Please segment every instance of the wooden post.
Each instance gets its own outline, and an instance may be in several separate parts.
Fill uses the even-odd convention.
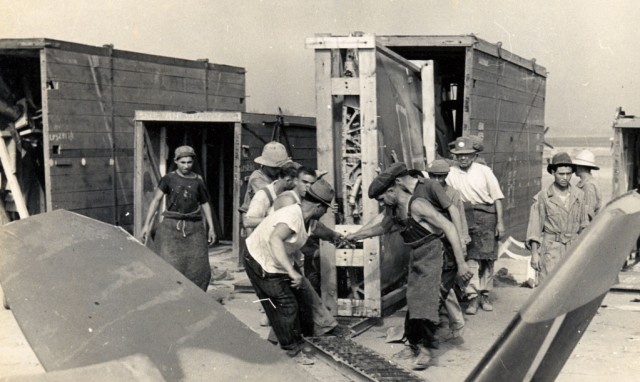
[[[143,213],[143,157],[145,149],[144,142],[144,136],[143,129],[145,128],[142,121],[136,120],[134,123],[134,158],[135,162],[134,183],[134,236],[139,237],[145,217]]]
[[[237,212],[240,207],[240,192],[242,185],[241,173],[242,147],[242,123],[237,121],[234,125],[233,176],[233,206],[232,239],[232,248],[233,252],[237,257],[239,266],[242,266],[243,262],[241,257],[244,244],[244,240],[240,236],[240,213]]]
[[[379,159],[379,148],[377,124],[376,57],[376,50],[372,47],[368,49],[359,49],[360,91],[360,97],[362,136],[362,185],[370,185],[377,174],[377,170],[380,166]],[[382,306],[380,262],[380,237],[375,237],[363,241],[364,255],[365,304],[365,316],[382,316]],[[362,196],[363,222],[368,222],[379,214],[378,201]]]
[[[224,164],[225,162],[224,151],[221,146],[217,146],[217,150],[219,155],[217,162],[219,176],[217,181],[219,185],[218,212],[219,211],[218,215],[220,227],[220,233],[224,234],[225,208],[226,200],[226,196],[225,192],[226,188],[224,187],[225,183],[225,168]]]
[[[331,80],[332,54],[330,49],[315,50],[316,105],[318,168],[330,171],[324,177],[330,184],[335,185],[334,160],[333,109],[334,108],[331,91]],[[337,277],[335,253],[335,246],[331,243],[322,240],[320,244],[321,262],[321,281],[322,299],[327,308],[333,312],[337,312]],[[331,229],[335,226],[335,218],[333,213],[330,209],[320,220]]]
[[[30,216],[27,209],[25,200],[18,181],[15,175],[15,171],[11,164],[11,158],[4,138],[0,137],[0,160],[9,185],[21,220]]]
[[[425,150],[427,164],[436,159],[436,130],[435,107],[435,92],[434,65],[433,61],[429,60],[421,67],[422,97],[423,121],[423,142]]]
[[[167,161],[169,157],[167,142],[167,130],[166,126],[160,126],[160,137],[159,160],[159,166],[160,178],[167,174]]]

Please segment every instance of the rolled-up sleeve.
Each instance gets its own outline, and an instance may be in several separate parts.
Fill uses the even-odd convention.
[[[599,202],[595,185],[591,183],[586,183],[583,189],[585,196],[585,204],[587,215],[588,213],[589,220],[593,220],[597,212],[598,202]]]
[[[498,180],[495,175],[490,168],[485,166],[486,167],[485,171],[485,176],[487,184],[487,188],[490,196],[493,201],[501,199],[504,199],[504,195],[502,191]]]
[[[544,226],[545,219],[544,212],[545,210],[543,206],[538,193],[534,198],[534,202],[530,208],[530,212],[528,224],[525,244],[528,249],[531,249],[531,243],[536,242],[540,245],[542,238],[542,233]]]

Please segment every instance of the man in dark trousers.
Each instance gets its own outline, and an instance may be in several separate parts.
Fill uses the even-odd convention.
[[[300,204],[293,204],[280,209],[267,216],[256,228],[247,239],[247,251],[243,257],[245,270],[267,315],[281,347],[292,357],[298,356],[303,346],[302,334],[310,335],[313,331],[311,308],[302,288],[312,288],[298,269],[294,259],[314,229],[314,222],[324,215],[331,205],[334,195],[334,190],[325,180],[319,180],[311,186]],[[335,240],[333,233],[321,239]],[[300,357],[305,358],[303,353]]]
[[[430,366],[433,355],[430,350],[438,347],[438,341],[435,335],[439,318],[438,312],[444,249],[452,251],[458,266],[458,274],[466,283],[472,276],[465,262],[460,239],[454,224],[443,215],[442,211],[448,208],[451,203],[441,186],[435,181],[426,182],[411,176],[404,163],[395,163],[376,177],[371,184],[368,191],[369,197],[383,202],[386,208],[383,219],[375,218],[364,226],[357,232],[347,235],[346,239],[355,241],[395,231],[399,231],[407,245],[411,247],[407,291],[407,300],[408,310],[405,322],[405,334],[410,346],[394,356],[403,359],[411,359],[415,370],[421,370]]]

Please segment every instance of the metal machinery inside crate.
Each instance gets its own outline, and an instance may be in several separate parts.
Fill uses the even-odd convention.
[[[483,158],[496,174],[505,194],[507,232],[517,239],[524,235],[531,198],[540,188],[544,126],[544,102],[546,70],[532,60],[526,60],[502,49],[500,44],[491,44],[472,36],[377,36],[357,32],[347,36],[320,34],[306,40],[306,46],[315,50],[317,140],[318,144],[318,168],[330,172],[324,177],[336,187],[337,210],[324,215],[323,222],[338,231],[353,232],[380,214],[379,203],[366,197],[366,188],[381,169],[394,162],[403,161],[411,168],[423,170],[425,164],[439,157],[449,157],[448,144],[461,135],[475,135],[484,139],[485,150]],[[326,242],[321,242],[322,298],[327,306],[338,316],[380,317],[403,302],[409,252],[397,233],[365,240],[354,248],[337,248]]]

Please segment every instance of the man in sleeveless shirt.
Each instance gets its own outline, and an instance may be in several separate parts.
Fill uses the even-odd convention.
[[[438,347],[438,341],[435,335],[437,328],[444,244],[442,238],[446,236],[446,244],[453,253],[458,265],[458,273],[465,283],[472,275],[465,263],[460,239],[455,225],[440,212],[435,207],[429,200],[437,201],[443,209],[449,207],[451,203],[441,186],[433,181],[425,182],[411,176],[404,163],[396,163],[390,166],[373,180],[368,191],[369,197],[383,202],[386,208],[381,221],[379,217],[366,224],[357,232],[347,235],[346,239],[355,241],[392,232],[399,231],[407,245],[411,247],[407,291],[407,302],[408,308],[405,324],[405,335],[410,345],[394,357],[404,359],[411,359],[414,370],[421,370],[430,366],[433,355],[431,350]]]

